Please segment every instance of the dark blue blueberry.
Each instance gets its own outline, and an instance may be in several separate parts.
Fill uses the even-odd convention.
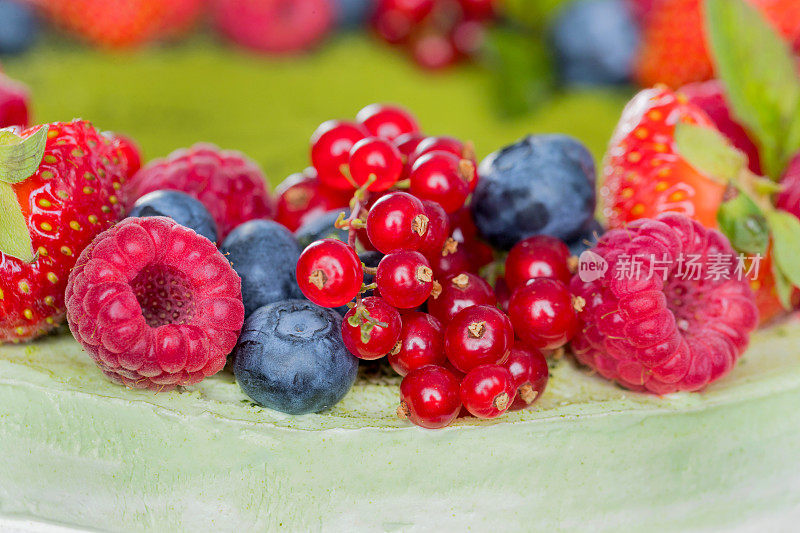
[[[560,11],[551,30],[551,39],[562,78],[566,83],[596,85],[621,84],[630,81],[636,52],[640,41],[639,28],[630,9],[625,0],[578,0],[569,3]]]
[[[481,177],[474,194],[471,206],[475,222],[482,235],[495,247],[508,250],[518,241],[536,234],[547,234],[568,242],[577,237],[588,224],[594,213],[596,200],[595,191],[595,166],[592,156],[583,144],[571,137],[563,135],[532,135],[487,157],[481,164],[479,173]]]
[[[306,300],[289,300],[271,304],[258,309],[245,321],[242,333],[233,352],[235,377],[242,390],[257,403],[268,408],[295,415],[318,412],[331,407],[340,401],[352,387],[357,375],[358,361],[346,348],[341,337],[341,318],[335,311],[317,306]]]
[[[336,21],[337,27],[346,28],[356,28],[365,24],[372,14],[376,4],[376,0],[334,0],[333,5],[336,12]]]
[[[228,235],[220,248],[221,253],[225,254],[242,281],[242,293],[246,317],[260,307],[275,302],[304,297],[297,284],[295,272],[301,249],[291,232],[282,225],[273,221],[257,219],[246,222],[238,226]]]
[[[598,243],[598,238],[604,234],[605,230],[600,222],[592,220],[582,234],[567,244],[569,248],[571,255],[578,256],[584,251],[594,247]]]
[[[0,0],[0,54],[17,54],[27,51],[35,42],[39,33],[39,24],[33,8],[18,0]]]
[[[218,237],[218,231],[214,218],[200,201],[184,193],[171,190],[159,190],[146,194],[137,200],[128,216],[135,217],[165,216],[205,237],[216,244]]]
[[[332,238],[347,242],[348,238],[348,233],[344,230],[335,228],[334,223],[342,212],[345,212],[345,217],[349,216],[349,210],[345,209],[336,209],[320,214],[304,224],[296,230],[295,235],[302,248],[304,248],[315,241],[327,238]]]
[[[384,255],[377,251],[365,251],[358,254],[361,261],[364,266],[372,268],[377,268],[377,267]],[[366,286],[375,282],[375,276],[364,272],[364,283]],[[373,291],[371,290],[364,294],[365,297],[372,296]]]

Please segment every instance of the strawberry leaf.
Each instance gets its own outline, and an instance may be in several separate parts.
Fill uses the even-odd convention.
[[[9,184],[15,184],[24,181],[36,172],[43,158],[47,137],[48,127],[44,126],[24,139],[16,134],[10,129],[0,130],[0,181]]]
[[[31,236],[12,185],[8,183],[0,182],[0,252],[29,263],[35,259]]]
[[[773,243],[773,255],[779,269],[794,286],[800,286],[800,238],[800,220],[790,213],[779,210],[772,210],[764,214],[772,231]]]
[[[706,0],[705,5],[708,38],[718,77],[724,82],[727,95],[735,116],[745,124],[756,138],[765,170],[770,177],[777,180],[791,157],[800,147],[800,81],[789,45],[780,38],[758,10],[742,0]]]
[[[708,177],[721,183],[726,184],[735,179],[748,162],[746,156],[732,146],[724,135],[714,128],[702,127],[678,121],[675,131],[675,140],[678,151],[691,165]]]
[[[769,230],[764,215],[755,202],[746,194],[740,193],[734,198],[722,204],[718,210],[717,217],[720,229],[728,238],[735,249],[740,252],[753,255],[758,254],[765,255],[769,242]]]

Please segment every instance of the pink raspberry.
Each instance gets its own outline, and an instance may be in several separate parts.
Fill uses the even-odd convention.
[[[747,278],[736,273],[738,258],[725,237],[717,231],[709,229],[681,214],[668,213],[655,220],[642,219],[605,234],[592,251],[608,262],[608,271],[596,281],[583,282],[577,274],[571,281],[572,294],[584,300],[585,305],[579,313],[581,325],[571,345],[577,359],[603,376],[629,389],[664,394],[673,392],[698,390],[722,377],[731,370],[747,346],[750,334],[758,324],[758,312]],[[629,267],[641,260],[641,275],[635,276]],[[694,263],[703,266],[698,277],[694,272]]]
[[[171,189],[186,193],[198,199],[207,207],[217,223],[220,233],[220,243],[235,226],[250,220],[260,218],[273,218],[273,203],[266,186],[266,178],[256,163],[237,151],[222,151],[214,145],[199,143],[188,149],[177,150],[164,159],[154,160],[137,173],[131,183],[131,202],[154,190]]]
[[[164,217],[128,218],[101,234],[84,250],[70,275],[66,291],[67,318],[72,333],[102,370],[111,380],[129,387],[162,390],[193,384],[220,371],[237,341],[244,319],[240,280],[227,260],[210,241]]]

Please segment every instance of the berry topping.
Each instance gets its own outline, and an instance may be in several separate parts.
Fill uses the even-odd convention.
[[[508,312],[517,334],[523,341],[534,347],[542,349],[555,349],[565,345],[574,335],[578,325],[578,321],[570,293],[566,285],[560,281],[544,278],[535,278],[513,292],[509,304]]]
[[[394,140],[402,135],[409,134],[418,133],[420,129],[415,117],[408,111],[402,108],[395,106],[380,104],[371,104],[362,109],[357,115],[356,120],[366,128],[371,135],[389,140]]]
[[[67,315],[71,332],[109,378],[128,387],[164,390],[196,383],[222,369],[237,340],[244,318],[239,279],[226,259],[209,240],[167,218],[151,217],[126,219],[97,237],[84,252],[70,275],[66,291]]]
[[[169,190],[149,192],[136,201],[133,208],[129,213],[129,217],[165,216],[205,237],[216,244],[218,237],[217,227],[213,217],[200,201],[184,193]]]
[[[274,302],[304,297],[296,280],[295,267],[302,249],[288,230],[276,222],[256,219],[242,224],[234,229],[222,243],[220,250],[230,262],[241,280],[243,301],[246,316],[250,316],[258,308]]]
[[[64,293],[69,274],[81,252],[99,234],[124,216],[124,198],[118,196],[125,177],[119,154],[110,141],[85,121],[75,121],[35,127],[22,132],[19,137],[10,131],[0,131],[0,210],[3,228],[0,232],[0,342],[15,342],[28,340],[44,334],[58,326],[65,316]]]
[[[383,191],[389,189],[401,178],[404,167],[401,153],[390,141],[381,138],[369,137],[356,143],[350,151],[349,166],[351,177],[358,187],[366,186],[371,191]]]
[[[517,395],[509,410],[516,410],[523,409],[537,400],[545,390],[549,377],[549,368],[546,360],[540,351],[530,348],[517,341],[512,348],[509,357],[503,366],[508,369],[514,379],[515,388]]]
[[[301,254],[297,262],[296,274],[299,287],[307,298],[318,305],[325,307],[338,307],[352,301],[360,292],[363,281],[363,271],[361,262],[353,249],[344,242],[334,239],[325,239],[315,242],[308,246]]]
[[[335,311],[319,307],[305,300],[289,300],[274,303],[259,309],[245,321],[241,337],[233,353],[236,380],[247,395],[260,405],[283,412],[296,415],[322,411],[338,403],[348,392],[356,379],[358,362],[345,348],[340,335],[340,318]]]
[[[403,326],[398,343],[388,355],[389,362],[394,370],[399,374],[403,376],[416,369],[429,364],[444,365],[446,361],[443,345],[443,327],[437,319],[426,313],[413,311],[405,313],[401,316]]]
[[[447,278],[442,284],[442,292],[436,297],[428,300],[428,312],[444,324],[449,323],[456,314],[466,308],[478,305],[494,306],[496,302],[495,295],[487,282],[476,274],[463,272],[457,275]]]
[[[416,425],[430,429],[436,429],[445,427],[451,424],[457,417],[461,408],[460,391],[459,381],[453,373],[444,367],[433,365],[428,365],[415,369],[405,376],[400,386],[400,394],[401,402],[397,412],[400,418],[409,420]]]
[[[511,373],[502,366],[491,364],[485,364],[476,367],[469,371],[463,379],[460,388],[460,396],[463,406],[474,416],[484,419],[496,418],[506,412],[511,406],[515,398],[516,391],[515,380]]]
[[[366,223],[369,240],[376,249],[385,254],[399,250],[417,250],[421,247],[428,229],[429,220],[425,213],[425,209],[421,201],[408,193],[400,192],[395,192],[382,197],[370,208]]]
[[[353,308],[346,314],[342,323],[342,338],[349,351],[359,359],[370,360],[378,359],[386,355],[394,349],[400,337],[402,326],[401,318],[398,311],[381,298],[375,296],[364,298],[360,304]]]
[[[354,145],[369,135],[368,131],[362,126],[354,123],[335,120],[330,120],[320,125],[311,137],[311,161],[322,184],[335,189],[350,190],[357,188],[350,175],[349,166],[350,153]]]
[[[401,309],[412,309],[420,306],[428,299],[434,287],[433,272],[427,259],[418,252],[403,250],[387,254],[381,261],[377,268],[376,283],[382,297],[392,306]]]
[[[592,154],[578,141],[565,135],[537,135],[528,137],[487,157],[481,164],[479,171],[481,178],[475,190],[471,204],[474,220],[482,236],[492,245],[507,250],[524,238],[539,234],[551,235],[567,242],[579,235],[594,216],[595,204],[595,170]]]
[[[447,213],[453,213],[463,206],[470,191],[471,183],[475,178],[475,165],[470,161],[446,152],[437,151],[424,154],[415,161],[410,174],[410,192],[420,199],[438,202]]]
[[[485,305],[479,305],[466,308],[456,314],[446,327],[445,336],[445,352],[449,360],[457,370],[465,373],[480,365],[493,364],[500,364],[507,358],[509,350],[513,344],[514,334],[510,320],[505,314],[493,307]]]
[[[239,152],[221,150],[214,145],[199,143],[188,149],[177,150],[166,158],[153,161],[136,174],[131,185],[131,192],[134,199],[156,190],[169,189],[181,191],[200,200],[214,217],[220,233],[219,238],[223,239],[237,226],[252,219],[271,218],[273,213],[272,201],[266,187],[266,178],[256,163]]]
[[[530,280],[536,278],[549,278],[568,283],[571,277],[571,273],[568,264],[570,253],[568,248],[561,240],[545,235],[537,235],[523,240],[514,245],[506,259],[505,266],[505,280],[512,291],[517,288],[524,285]]]
[[[592,252],[609,264],[606,275],[590,282],[583,282],[577,275],[571,282],[572,293],[584,304],[579,314],[580,325],[572,346],[577,358],[605,377],[631,389],[662,394],[678,391],[699,390],[730,371],[747,346],[749,335],[757,325],[758,314],[748,282],[736,274],[736,255],[723,235],[679,214],[668,213],[655,220],[647,219],[631,223],[624,229],[610,231],[603,236]],[[627,257],[640,258],[641,276],[617,276]],[[695,256],[697,268],[689,267],[688,261]],[[652,266],[654,275],[648,275]]]

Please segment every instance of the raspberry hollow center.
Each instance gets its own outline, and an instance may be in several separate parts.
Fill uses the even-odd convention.
[[[155,328],[165,325],[180,325],[189,323],[193,318],[195,311],[194,299],[189,281],[183,273],[172,267],[157,265],[151,265],[142,269],[130,284],[141,308],[146,322],[150,327]]]

